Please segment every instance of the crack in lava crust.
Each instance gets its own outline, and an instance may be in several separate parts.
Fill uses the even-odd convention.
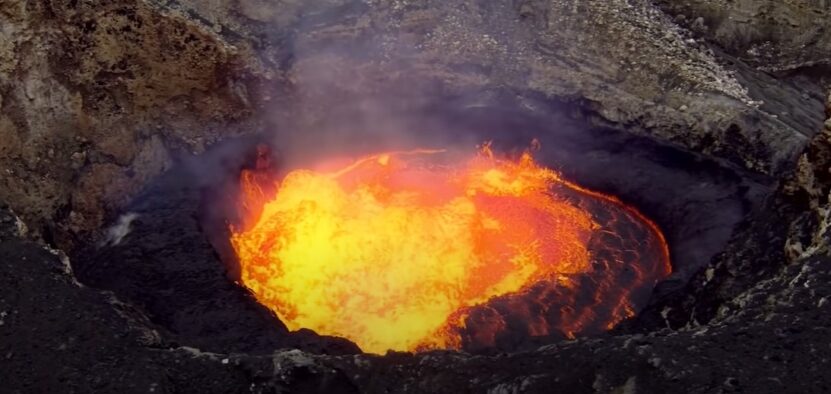
[[[280,181],[259,177],[250,170],[243,171],[241,205],[246,221],[239,229],[233,227],[231,242],[239,259],[242,283],[291,329],[309,328],[321,334],[347,337],[368,352],[445,348],[482,349],[525,338],[569,337],[608,330],[642,306],[656,281],[670,274],[667,246],[657,226],[634,209],[609,196],[590,191],[563,179],[558,173],[536,164],[528,151],[516,160],[496,158],[487,144],[477,154],[462,156],[441,151],[392,152],[369,156],[342,167],[292,171]]]

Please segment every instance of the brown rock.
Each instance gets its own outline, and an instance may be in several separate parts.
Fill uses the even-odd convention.
[[[73,221],[75,228],[86,230],[101,228],[104,224],[105,213],[107,208],[111,209],[119,207],[126,202],[129,196],[136,192],[139,186],[128,178],[123,168],[113,164],[92,164],[83,171],[78,181],[78,186],[72,196],[72,209],[77,215]]]
[[[51,4],[41,3],[0,2],[0,113],[0,164],[9,171],[0,172],[0,199],[10,202],[29,223],[51,221],[60,206],[79,205],[79,212],[73,229],[94,230],[107,210],[115,209],[141,185],[125,185],[124,170],[136,165],[142,180],[166,167],[168,160],[150,164],[159,155],[149,154],[145,145],[136,142],[136,131],[155,130],[152,126],[164,123],[165,141],[188,146],[198,137],[210,136],[208,140],[216,140],[220,135],[239,132],[241,126],[228,123],[250,114],[248,98],[229,91],[229,76],[244,73],[231,70],[248,67],[238,57],[236,49],[202,26],[174,13],[164,13],[145,2],[122,0],[102,5],[94,2],[60,3]],[[86,173],[76,174],[90,157],[98,164]],[[150,141],[156,152],[161,140],[151,134],[144,137]],[[39,158],[55,158],[47,164]]]

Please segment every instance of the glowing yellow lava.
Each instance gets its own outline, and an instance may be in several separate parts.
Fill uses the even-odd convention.
[[[552,187],[563,182],[557,173],[537,165],[528,152],[515,161],[494,158],[487,146],[480,153],[451,164],[439,164],[442,153],[434,151],[392,152],[366,157],[345,168],[333,171],[296,170],[287,174],[248,221],[248,228],[234,230],[231,241],[240,261],[242,283],[291,329],[308,328],[320,334],[346,337],[368,352],[459,347],[458,333],[465,309],[500,295],[519,291],[541,280],[591,270],[588,242],[596,226],[590,214],[554,192]],[[243,200],[256,200],[250,191],[249,176],[243,176]]]

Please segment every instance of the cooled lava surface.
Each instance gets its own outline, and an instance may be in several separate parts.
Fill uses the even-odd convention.
[[[277,176],[246,169],[241,175],[241,223],[232,226],[231,242],[239,260],[242,284],[292,330],[307,328],[320,334],[346,337],[368,352],[382,353],[388,350],[415,351],[431,349],[484,349],[510,342],[557,339],[604,332],[643,307],[655,283],[671,273],[667,244],[657,226],[633,208],[611,196],[587,190],[535,162],[529,151],[515,158],[497,157],[487,144],[472,155],[433,149],[381,153],[350,161],[336,160]]]

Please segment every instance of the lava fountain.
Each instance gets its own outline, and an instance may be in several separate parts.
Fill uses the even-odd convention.
[[[232,227],[231,243],[239,259],[241,282],[291,329],[309,328],[321,334],[347,337],[368,352],[493,346],[511,336],[542,337],[558,334],[566,337],[608,329],[635,312],[639,298],[670,272],[667,247],[659,228],[634,209],[609,196],[584,189],[536,163],[528,151],[516,159],[497,158],[487,144],[474,154],[462,155],[432,149],[385,153],[364,157],[347,165],[295,170],[280,179],[265,179],[252,170],[243,170],[241,205],[245,217],[242,225]]]

